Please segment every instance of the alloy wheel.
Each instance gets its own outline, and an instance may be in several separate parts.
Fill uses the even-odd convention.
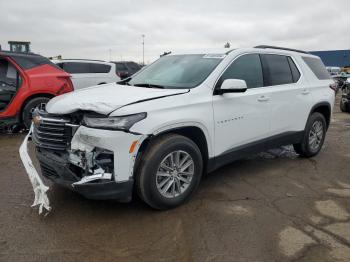
[[[324,124],[320,121],[315,121],[312,126],[309,133],[309,146],[312,151],[316,152],[319,148],[322,142],[324,134],[323,125]]]
[[[177,150],[172,152],[165,157],[161,162],[158,168],[156,176],[156,185],[159,192],[163,197],[169,198],[173,198],[177,197],[181,195],[187,190],[191,183],[194,173],[194,162],[191,156],[186,152],[181,150]]]

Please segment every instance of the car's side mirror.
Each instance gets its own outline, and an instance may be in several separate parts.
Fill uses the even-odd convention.
[[[217,91],[218,94],[233,93],[238,93],[245,92],[247,89],[247,85],[245,80],[235,79],[228,79],[224,80],[221,86]]]

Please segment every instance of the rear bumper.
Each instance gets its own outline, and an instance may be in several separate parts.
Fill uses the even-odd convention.
[[[117,182],[113,180],[106,181],[104,180],[98,180],[83,184],[73,185],[80,180],[72,170],[72,165],[64,155],[60,157],[53,153],[45,150],[37,149],[36,154],[42,170],[42,175],[55,183],[70,189],[80,194],[89,199],[104,200],[116,200],[122,202],[126,202],[130,201],[132,197],[133,179],[123,182]]]

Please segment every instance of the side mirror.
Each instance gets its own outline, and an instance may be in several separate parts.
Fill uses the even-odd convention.
[[[224,80],[220,88],[220,89],[217,90],[220,95],[224,94],[225,93],[241,93],[246,91],[247,89],[247,85],[245,80],[235,79],[228,79]]]

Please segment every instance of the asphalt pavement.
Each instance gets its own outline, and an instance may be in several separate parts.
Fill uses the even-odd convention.
[[[108,201],[95,201],[87,200],[73,192],[54,185],[50,187],[49,196],[53,210],[45,217],[39,216],[37,210],[30,208],[34,195],[31,185],[19,158],[18,149],[24,137],[24,134],[0,135],[0,261],[178,261],[350,261],[350,114],[339,112],[337,104],[322,152],[312,159],[299,158],[290,147],[278,148],[229,165],[205,176],[196,195],[189,203],[173,210],[165,211],[154,211],[137,199],[126,205]]]

